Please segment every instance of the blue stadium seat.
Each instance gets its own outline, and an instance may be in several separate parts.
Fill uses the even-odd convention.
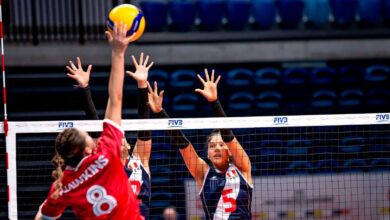
[[[340,167],[340,165],[338,161],[334,159],[321,159],[323,160],[318,160],[315,165],[316,171],[316,173],[331,173],[338,172]]]
[[[152,184],[153,185],[167,185],[170,183],[171,179],[170,180],[170,175],[172,172],[172,170],[167,166],[150,166],[150,168],[151,176],[153,176],[153,178],[151,178]]]
[[[341,67],[339,70],[339,80],[341,84],[345,87],[348,87],[348,85],[355,84],[353,85],[358,84],[363,82],[363,71],[360,67],[352,65],[348,65]]]
[[[169,76],[167,72],[162,70],[158,70],[150,69],[148,75],[148,79],[152,86],[155,81],[156,81],[158,85],[159,90],[163,90],[167,89],[169,85],[168,86],[169,80]]]
[[[283,73],[283,83],[286,85],[305,86],[307,85],[309,75],[307,69],[299,68],[287,68]]]
[[[276,1],[276,4],[279,12],[280,18],[281,16],[282,27],[289,28],[296,28],[300,23],[302,21],[304,8],[304,1],[302,0],[278,0],[280,1]]]
[[[289,164],[288,164],[286,172],[289,175],[297,175],[308,174],[313,171],[313,166],[311,162],[309,161],[294,161]]]
[[[233,111],[238,110],[243,110],[248,111],[252,110],[253,104],[255,100],[255,98],[251,93],[245,92],[235,92],[237,93],[233,93],[229,98],[228,104],[228,108]]]
[[[333,90],[325,89],[319,89],[321,90],[314,91],[311,98],[311,106],[315,108],[334,108],[337,104],[337,94]]]
[[[307,112],[303,112],[307,109],[308,105],[308,95],[306,91],[304,90],[299,90],[294,88],[286,91],[283,96],[284,97],[283,102],[284,109],[287,113],[292,112],[306,113]]]
[[[291,139],[287,141],[287,145],[286,154],[288,155],[292,155],[309,156],[309,154],[311,150],[312,144],[311,140],[308,139],[304,137],[300,137],[292,139]]]
[[[390,137],[385,134],[375,134],[377,135],[370,136],[368,139],[368,150],[373,153],[377,155],[382,155],[386,153],[389,154],[390,152]],[[387,130],[386,131],[387,133]]]
[[[343,90],[340,92],[339,101],[339,105],[342,107],[359,107],[363,105],[364,101],[364,94],[362,90],[360,89],[345,89],[347,90]]]
[[[238,87],[242,88],[244,87],[249,88],[252,86],[254,75],[253,71],[249,69],[243,68],[237,68],[229,71],[225,80],[225,83],[233,89],[235,88],[233,87]]]
[[[276,5],[274,0],[252,0],[252,13],[256,23],[260,28],[268,29],[275,24],[276,18]]]
[[[335,69],[334,69],[330,67],[319,67],[317,68],[313,68],[310,75],[311,80],[311,84],[317,85],[334,86],[334,85],[337,81],[337,75]]]
[[[250,1],[248,0],[226,0],[226,15],[228,22],[228,26],[230,29],[237,30],[241,30],[245,28],[249,21],[250,9]]]
[[[390,169],[390,158],[375,158],[371,160],[370,165],[370,170],[373,171],[389,171]]]
[[[170,13],[172,21],[172,24],[175,29],[179,31],[189,31],[195,25],[196,13],[196,8],[195,1],[193,0],[171,0],[170,3]]]
[[[198,95],[190,93],[189,94],[185,93],[184,94],[180,94],[176,95],[173,99],[172,110],[175,111],[196,111],[198,105],[199,99]]]
[[[350,153],[354,153],[363,152],[366,144],[366,138],[362,136],[354,135],[348,135],[344,137],[343,137],[340,142],[340,147],[339,145],[340,152],[348,154]]]
[[[256,108],[260,109],[264,109],[277,110],[280,108],[281,108],[282,96],[280,92],[276,91],[263,91],[265,92],[261,92],[257,97],[256,106]]]
[[[390,0],[383,0],[384,7],[383,14],[384,20],[387,25],[390,23]]]
[[[372,89],[368,91],[365,97],[366,99],[366,104],[367,104],[369,108],[380,107],[382,107],[382,109],[388,109],[385,107],[389,106],[390,90],[386,89],[379,88],[377,89]],[[378,108],[377,111],[379,110],[380,111]]]
[[[178,70],[174,71],[171,75],[170,85],[173,89],[184,88],[188,88],[192,89],[195,88],[195,82],[196,84],[198,80],[197,78],[197,74],[195,71],[187,69],[182,69],[184,70]]]
[[[140,1],[140,6],[144,14],[146,22],[146,30],[149,31],[163,31],[167,24],[168,6],[168,5],[167,1],[163,0],[142,0],[144,1]]]
[[[343,26],[348,25],[354,22],[356,17],[356,12],[358,5],[358,4],[357,0],[330,0],[330,4],[336,24],[339,25]]]
[[[359,9],[360,21],[365,25],[371,26],[375,26],[381,23],[383,18],[382,16],[383,2],[382,0],[359,0]]]
[[[260,146],[259,150],[258,155],[260,155],[260,162],[257,167],[259,169],[260,167],[260,175],[276,175],[283,174],[285,165],[285,160],[283,156],[285,153],[285,147],[283,141],[279,140],[273,140],[269,139],[271,140],[263,140],[260,142]]]
[[[373,65],[368,67],[367,67],[364,74],[364,78],[367,82],[376,83],[386,82],[390,81],[390,69],[388,66],[382,65]]]
[[[343,163],[342,168],[344,172],[361,172],[366,170],[367,166],[367,164],[365,160],[363,159],[350,159],[348,160],[347,160]]]
[[[201,25],[200,23],[202,29],[211,31],[219,29],[222,24],[222,20],[224,16],[225,12],[225,4],[224,0],[199,0],[198,3],[199,4],[198,13],[201,23]]]
[[[263,69],[258,69],[255,73],[255,84],[261,86],[271,86],[273,87],[279,85],[279,84],[281,80],[281,71],[275,68],[261,68]]]
[[[316,1],[310,0],[306,0],[305,3],[305,10],[309,25],[311,25],[314,27],[318,28],[326,26],[329,22],[330,9],[329,2],[328,0],[314,0]]]

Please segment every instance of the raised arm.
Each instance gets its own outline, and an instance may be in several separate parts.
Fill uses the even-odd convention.
[[[83,70],[80,58],[78,56],[77,58],[77,68],[72,61],[68,61],[70,65],[65,67],[69,70],[68,71],[67,76],[73,79],[78,83],[77,88],[79,89],[82,100],[84,104],[85,112],[87,116],[88,119],[95,120],[99,120],[98,115],[93,101],[89,84],[90,77],[90,73],[93,65],[89,65],[86,71]]]
[[[115,24],[113,33],[106,31],[108,41],[111,46],[112,50],[112,56],[111,73],[110,73],[108,89],[109,97],[105,114],[105,118],[111,120],[121,126],[122,112],[122,100],[123,92],[124,70],[124,59],[126,50],[131,39],[134,35],[130,37],[126,38],[126,25],[123,25],[123,23]]]
[[[136,80],[138,89],[138,114],[140,119],[146,119],[150,118],[150,114],[148,104],[148,94],[147,81],[148,73],[149,69],[153,66],[153,62],[148,64],[149,56],[146,57],[144,61],[144,55],[142,52],[138,63],[134,56],[132,56],[133,63],[136,69],[136,72],[126,71],[126,73],[131,77]],[[134,155],[139,157],[142,163],[146,169],[149,169],[149,160],[151,152],[151,147],[152,143],[151,138],[151,131],[138,131],[137,141],[134,147],[133,154]]]
[[[252,183],[251,172],[251,165],[250,160],[248,156],[243,148],[239,142],[235,137],[231,129],[221,129],[221,135],[223,140],[228,147],[232,155],[234,163],[237,167],[246,177],[250,183]],[[198,74],[197,76],[200,81],[203,85],[203,89],[198,88],[194,90],[199,93],[207,99],[208,103],[212,106],[213,112],[215,117],[227,117],[218,99],[217,90],[217,86],[220,80],[221,76],[219,76],[215,80],[215,72],[216,71],[212,70],[211,77],[209,75],[207,69],[205,69],[205,80]]]
[[[174,146],[178,147],[180,152],[181,153],[187,167],[191,174],[194,178],[199,188],[202,186],[205,175],[208,169],[208,165],[203,159],[199,157],[192,145],[184,135],[181,130],[169,130],[168,133],[170,137],[171,143]],[[166,112],[162,107],[163,95],[164,91],[162,91],[158,94],[157,82],[154,82],[154,91],[148,82],[149,98],[149,105],[152,111],[156,114],[158,118],[169,118],[169,116]]]

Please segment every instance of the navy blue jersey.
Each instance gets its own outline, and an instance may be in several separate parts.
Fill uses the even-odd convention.
[[[139,205],[141,213],[145,218],[145,219],[149,219],[149,208],[151,193],[151,184],[150,177],[139,159],[135,157],[128,156],[126,163],[125,170],[127,174],[129,182],[134,193],[139,201]]]
[[[219,220],[242,219],[251,219],[251,206],[253,186],[249,185],[236,166],[231,164],[226,172],[222,173],[210,166],[207,173],[202,187],[200,192],[200,196],[203,204],[203,208],[205,212],[205,216],[207,220]]]

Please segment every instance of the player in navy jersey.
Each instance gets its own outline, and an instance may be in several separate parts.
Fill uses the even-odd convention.
[[[215,130],[209,137],[207,141],[208,149],[207,153],[209,163],[199,157],[191,143],[185,137],[183,133],[179,130],[172,130],[168,131],[171,140],[171,144],[178,147],[188,169],[195,180],[200,191],[199,195],[202,201],[206,219],[251,219],[251,206],[253,186],[252,184],[251,167],[250,159],[230,129]],[[226,117],[226,116],[218,100],[217,91],[217,86],[220,79],[219,75],[216,80],[214,70],[213,70],[210,77],[207,70],[205,70],[205,80],[199,75],[197,76],[205,88],[194,90],[207,99],[208,103],[212,106],[215,116],[220,117]],[[164,91],[158,92],[157,83],[154,82],[154,91],[148,83],[149,95],[149,105],[152,111],[160,118],[170,118],[162,107],[163,95]]]
[[[107,37],[112,49],[112,58],[111,72],[108,85],[108,90],[109,96],[104,120],[102,133],[97,144],[85,131],[75,128],[66,129],[57,136],[55,146],[56,153],[53,159],[56,168],[53,172],[53,175],[56,179],[51,188],[49,195],[40,208],[35,219],[58,219],[67,206],[71,207],[75,215],[80,219],[92,219],[96,220],[105,219],[130,219],[139,220],[143,219],[139,213],[139,209],[137,200],[127,181],[127,177],[123,170],[123,166],[121,162],[121,149],[124,132],[120,127],[121,123],[124,73],[124,59],[126,50],[133,36],[126,37],[126,26],[121,23],[115,25],[113,34],[106,32]]]
[[[149,206],[151,194],[150,177],[149,161],[151,150],[151,131],[139,131],[138,133],[137,142],[132,149],[124,137],[122,144],[123,149],[122,154],[122,162],[125,168],[129,183],[132,188],[134,193],[139,201],[140,210],[142,215],[145,219],[149,219]],[[136,80],[138,88],[138,113],[140,118],[143,119],[150,118],[149,113],[147,89],[147,82],[148,72],[154,62],[149,63],[149,55],[144,59],[144,55],[142,52],[138,63],[133,55],[132,58],[136,71],[134,72],[127,71],[126,73]],[[85,105],[86,114],[89,119],[98,120],[99,118],[94,104],[89,86],[90,74],[92,66],[89,64],[87,71],[83,71],[80,58],[77,58],[77,68],[71,60],[67,68],[69,71],[68,76],[77,81],[79,89]]]

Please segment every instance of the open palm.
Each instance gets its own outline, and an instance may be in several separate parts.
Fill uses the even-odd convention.
[[[205,81],[198,73],[197,76],[198,78],[203,85],[203,89],[200,89],[198,88],[194,91],[199,93],[206,98],[208,102],[212,102],[218,99],[217,90],[217,86],[220,80],[221,77],[220,74],[214,82],[215,76],[215,72],[216,71],[212,70],[211,77],[211,79],[209,75],[207,69],[205,69]]]
[[[163,90],[158,93],[158,91],[157,82],[154,82],[154,91],[152,88],[149,83],[150,82],[147,82],[148,92],[149,92],[148,94],[149,106],[153,113],[157,113],[162,111],[163,96],[164,92]]]

